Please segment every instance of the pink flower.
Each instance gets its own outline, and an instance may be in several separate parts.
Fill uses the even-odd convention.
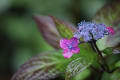
[[[111,27],[107,27],[109,33],[112,35],[115,33],[113,28]]]
[[[69,58],[72,57],[73,54],[77,54],[80,50],[78,46],[79,42],[77,38],[74,37],[69,40],[64,38],[60,40],[60,47],[64,50],[63,55],[65,58]]]

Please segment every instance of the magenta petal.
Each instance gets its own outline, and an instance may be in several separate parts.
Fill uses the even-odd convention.
[[[115,35],[113,34],[115,33],[113,28],[111,27],[107,27],[108,30],[111,35]]]
[[[67,47],[67,44],[65,44],[69,41],[68,40],[64,38],[65,39],[61,39],[60,42],[60,47],[64,49],[68,48]]]
[[[79,47],[74,47],[76,48],[73,48],[71,52],[74,53],[79,53],[80,49]]]
[[[63,54],[64,58],[68,58],[72,57],[73,53],[68,51],[64,50]]]
[[[74,47],[78,46],[79,42],[80,41],[76,38],[74,37],[70,39],[70,40],[72,47]]]

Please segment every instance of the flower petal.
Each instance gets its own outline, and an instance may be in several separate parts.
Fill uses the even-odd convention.
[[[93,38],[91,37],[93,36],[95,40],[102,39],[100,38],[104,37],[104,35],[108,35],[108,30],[110,34],[114,34],[114,30],[110,29],[109,31],[106,27],[106,25],[102,24],[97,24],[92,22],[88,22],[82,21],[84,22],[80,22],[78,25],[78,29],[75,33],[74,31],[74,37],[78,38],[79,39],[82,37],[86,43],[87,42],[89,41]],[[91,35],[91,34],[92,34],[93,35]],[[75,47],[75,46],[74,45],[74,47]]]
[[[74,37],[70,39],[70,40],[72,47],[74,47],[78,46],[79,42],[80,41],[76,38]]]
[[[61,39],[60,42],[60,47],[64,49],[68,48],[67,47],[67,44],[65,44],[69,41],[68,40],[64,38],[65,39]]]
[[[64,50],[63,54],[64,58],[68,58],[72,57],[73,53],[69,51],[65,50]]]
[[[81,35],[78,31],[73,33],[75,38],[80,39],[81,37]]]
[[[79,53],[80,49],[79,47],[75,47],[70,51],[73,53]]]
[[[107,27],[108,31],[111,35],[115,35],[113,34],[115,33],[113,28],[111,27]]]

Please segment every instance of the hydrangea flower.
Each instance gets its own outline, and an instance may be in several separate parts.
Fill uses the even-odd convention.
[[[86,22],[84,21],[78,24],[78,30],[74,33],[74,37],[78,38],[79,39],[82,37],[86,43],[87,42],[90,41],[92,39],[97,40],[102,38],[103,37],[105,36],[103,35],[108,35],[110,32],[110,34],[113,33],[113,30],[107,27],[103,24],[97,24],[90,22]]]
[[[75,54],[79,53],[80,50],[78,46],[79,42],[77,38],[74,37],[69,40],[64,38],[60,40],[60,46],[64,51],[63,50],[63,55],[65,58],[69,58],[72,57],[73,54]]]

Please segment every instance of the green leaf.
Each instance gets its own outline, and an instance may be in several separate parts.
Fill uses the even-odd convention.
[[[48,52],[42,53],[36,56],[31,58],[31,59],[21,66],[19,70],[16,72],[12,78],[12,80],[30,80],[28,79],[35,80],[46,80],[54,78],[58,76],[59,76],[60,72],[61,73],[57,68],[56,70],[56,65],[58,65],[62,63],[61,59],[64,60],[63,56],[60,54],[59,53],[59,52],[54,51],[50,51]]]
[[[113,48],[107,48],[102,51],[104,54],[110,55],[108,54],[113,54]]]
[[[70,80],[71,78],[72,77],[78,74],[83,71],[91,65],[91,62],[86,61],[84,58],[78,58],[72,61],[71,62],[68,66],[66,70],[66,80]]]
[[[102,80],[120,80],[120,70],[117,70],[112,73],[110,73],[104,72],[102,76]]]
[[[120,54],[112,54],[110,55],[107,57],[106,56],[106,61],[110,69],[111,70],[112,70],[118,67],[116,65],[117,63],[120,59]]]
[[[105,37],[102,39],[101,39],[97,42],[98,46],[101,50],[103,50],[108,47],[114,47],[120,43],[120,14],[119,16],[120,12],[120,1],[119,0],[115,0],[113,1],[112,2],[112,3],[106,5],[98,11],[94,18],[93,17],[93,21],[100,23],[103,23],[107,25],[108,26],[112,26],[114,28],[115,32],[115,34],[110,36],[110,35]]]
[[[86,69],[84,70],[77,75],[75,77],[73,80],[85,80],[89,75],[90,77],[91,71],[88,69]]]
[[[63,38],[72,38],[73,37],[73,33],[76,29],[74,26],[68,23],[58,19],[52,16],[49,16],[52,18],[56,25],[56,27],[58,31]]]
[[[80,49],[80,56],[85,58],[87,61],[92,61],[90,60],[94,61],[92,62],[97,61],[98,57],[98,55],[93,49],[89,43],[83,43],[85,44],[81,44],[79,45]]]
[[[109,47],[105,49],[102,51],[102,52],[107,55],[116,54],[120,54],[120,52],[119,48],[115,48]]]
[[[115,63],[115,67],[120,67],[120,60]]]

